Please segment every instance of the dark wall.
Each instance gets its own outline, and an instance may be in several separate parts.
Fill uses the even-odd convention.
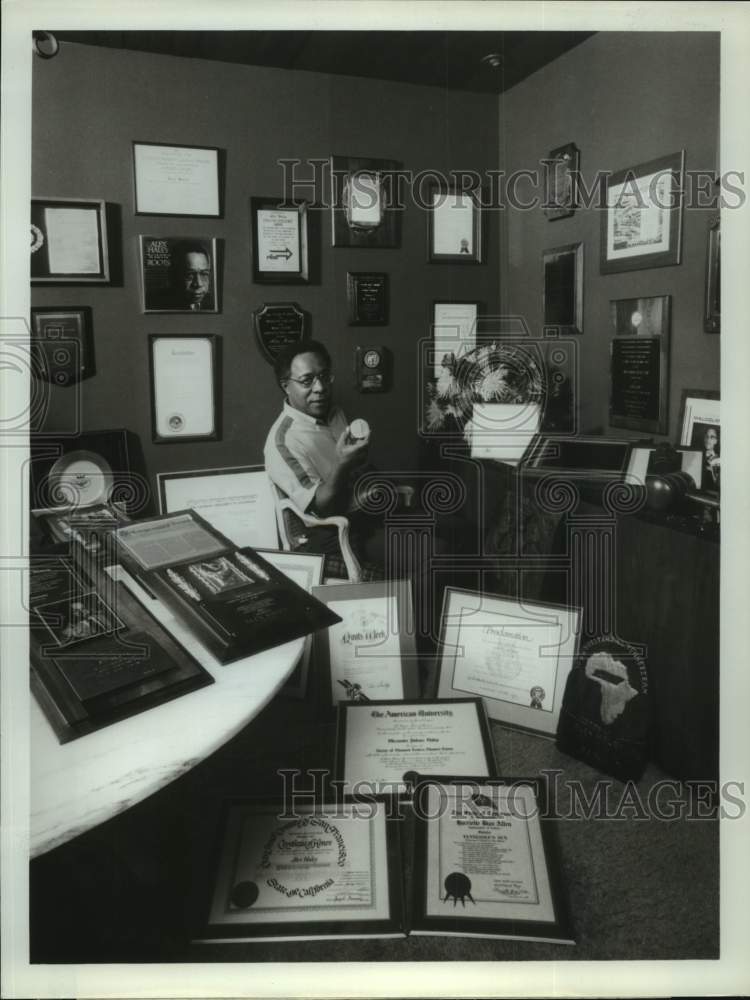
[[[254,340],[251,312],[265,302],[293,300],[312,315],[312,335],[327,342],[336,360],[338,396],[349,415],[368,418],[375,431],[372,457],[382,468],[409,469],[417,458],[417,342],[428,334],[430,303],[436,298],[479,299],[495,310],[499,291],[496,219],[488,217],[488,262],[475,268],[426,264],[426,216],[412,204],[404,214],[401,249],[332,249],[329,212],[318,211],[320,240],[310,251],[317,260],[319,283],[307,286],[266,286],[251,282],[249,197],[280,195],[284,184],[278,158],[326,158],[331,154],[393,158],[410,170],[494,169],[499,141],[495,96],[444,92],[434,88],[177,58],[65,43],[55,60],[35,60],[33,96],[33,196],[99,198],[115,206],[121,217],[122,283],[105,287],[33,287],[34,305],[92,305],[97,375],[80,385],[83,426],[87,429],[126,426],[141,436],[148,472],[261,462],[264,437],[280,406],[281,396]],[[213,443],[152,445],[149,406],[147,338],[148,333],[217,333],[223,340],[223,440]],[[226,150],[225,215],[222,220],[174,219],[133,215],[132,140],[216,146]],[[141,312],[137,246],[138,234],[215,236],[224,241],[222,312],[217,315],[145,315]],[[390,279],[390,324],[385,327],[347,327],[346,271],[386,271]],[[368,343],[387,345],[394,357],[394,385],[390,394],[361,397],[353,388],[353,348]],[[46,427],[54,430],[66,425],[74,389],[54,389]]]
[[[556,147],[573,141],[581,151],[581,171],[589,189],[597,171],[618,171],[685,148],[687,171],[715,171],[718,165],[719,37],[717,33],[608,33],[599,33],[507,92],[500,100],[500,166],[508,172],[538,168],[539,160]],[[542,250],[581,241],[584,245],[584,332],[578,339],[580,351],[579,412],[581,429],[599,429],[622,436],[639,434],[608,427],[609,349],[613,334],[609,312],[610,299],[672,295],[671,365],[668,439],[677,440],[681,389],[718,389],[720,337],[703,333],[704,282],[708,210],[685,208],[681,265],[606,275],[599,274],[600,214],[596,209],[579,210],[571,217],[549,222],[539,207],[532,211],[508,210],[501,234],[503,309],[524,316],[537,337],[542,329]],[[529,184],[518,188],[525,200],[533,193]]]

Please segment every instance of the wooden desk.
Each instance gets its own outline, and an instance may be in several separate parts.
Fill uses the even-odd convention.
[[[111,570],[214,677],[215,683],[61,746],[35,699],[31,700],[30,751],[30,850],[32,857],[50,850],[136,804],[191,768],[229,740],[258,714],[291,674],[302,651],[304,639],[297,639],[274,649],[222,666],[159,601],[154,600],[119,566]]]

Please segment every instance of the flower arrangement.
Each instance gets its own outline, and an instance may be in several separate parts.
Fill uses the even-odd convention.
[[[453,429],[465,430],[472,416],[473,404],[479,402],[518,403],[543,402],[545,387],[541,367],[532,348],[515,343],[507,344],[493,342],[476,347],[458,358],[453,353],[444,355],[440,376],[427,384],[427,403],[425,417],[425,429],[430,432],[449,431]]]

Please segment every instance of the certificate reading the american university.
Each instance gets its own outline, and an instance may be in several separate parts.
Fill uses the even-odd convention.
[[[261,804],[241,802],[230,807],[223,837],[219,867],[210,907],[207,939],[264,939],[282,937],[325,936],[328,931],[346,934],[345,923],[354,931],[370,925],[373,934],[394,918],[390,889],[388,842],[384,802],[298,808],[293,816],[285,816],[282,802]]]
[[[405,773],[412,772],[427,774],[468,774],[491,775],[495,773],[494,754],[484,707],[478,698],[452,701],[382,702],[340,705],[339,710],[336,763],[336,777],[345,781],[345,794],[368,792],[379,794],[406,792]]]

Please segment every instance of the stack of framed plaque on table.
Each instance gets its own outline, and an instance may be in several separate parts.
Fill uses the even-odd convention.
[[[70,558],[67,544],[58,544],[33,557],[30,564],[29,612],[32,691],[62,744],[212,682],[213,678],[140,604],[123,586],[114,580],[96,559],[87,559],[86,570]]]
[[[115,534],[120,559],[131,574],[151,593],[165,602],[220,662],[229,662],[309,634],[339,621],[339,616],[318,601],[250,547],[237,547],[191,509],[131,523],[117,530]]]

